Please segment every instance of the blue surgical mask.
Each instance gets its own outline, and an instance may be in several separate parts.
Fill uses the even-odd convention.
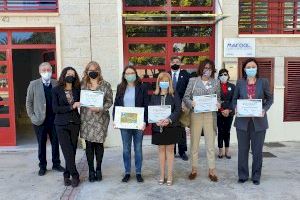
[[[169,87],[169,82],[165,82],[161,81],[163,82],[159,82],[159,85],[161,89],[168,89]]]
[[[131,74],[129,75],[125,75],[125,79],[128,80],[126,81],[131,83],[134,82],[136,79],[136,75],[135,74]]]
[[[257,72],[257,68],[246,68],[245,70],[247,77],[252,78],[256,76]]]

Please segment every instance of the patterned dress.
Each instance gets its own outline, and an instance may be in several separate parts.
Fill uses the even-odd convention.
[[[103,80],[101,84],[98,86],[96,90],[104,92],[103,108],[104,109],[99,112],[94,112],[90,110],[90,109],[86,107],[81,107],[80,109],[81,121],[81,129],[80,134],[81,138],[82,138],[90,142],[103,143],[104,143],[107,135],[108,126],[110,121],[109,108],[112,106],[113,102],[113,93],[111,87],[111,85],[107,82]],[[84,85],[81,86],[82,90],[84,90],[89,89]]]

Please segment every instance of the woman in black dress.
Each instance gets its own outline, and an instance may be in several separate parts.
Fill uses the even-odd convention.
[[[166,119],[161,120],[157,123],[152,125],[152,144],[159,145],[160,173],[159,185],[163,185],[165,178],[165,164],[167,159],[168,169],[167,185],[170,186],[172,185],[173,177],[173,172],[174,150],[174,144],[178,143],[179,137],[179,130],[180,124],[178,120],[179,118],[181,107],[180,97],[176,94],[174,92],[171,76],[167,72],[163,72],[158,75],[156,86],[156,89],[151,99],[150,105],[171,105],[171,115]]]

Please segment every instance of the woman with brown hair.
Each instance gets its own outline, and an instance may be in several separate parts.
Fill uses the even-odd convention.
[[[215,163],[215,148],[216,126],[216,112],[202,112],[198,113],[192,112],[191,115],[191,159],[192,171],[189,176],[190,181],[191,180],[195,179],[197,175],[198,157],[200,138],[203,130],[206,146],[206,152],[208,163],[209,170],[208,175],[209,179],[214,182],[218,182],[218,178],[216,174]],[[216,71],[215,66],[213,61],[207,59],[200,63],[197,71],[198,77],[191,78],[187,87],[183,100],[187,107],[193,110],[196,104],[193,98],[195,96],[210,95],[217,94],[218,102],[220,102],[220,84],[218,80],[214,79],[214,76]],[[217,103],[216,107],[220,108],[220,104]]]
[[[64,173],[64,182],[65,186],[73,185],[73,187],[77,187],[80,181],[79,178],[79,174],[77,170],[75,161],[77,145],[80,127],[80,116],[78,112],[78,108],[80,107],[80,81],[77,73],[75,69],[71,67],[67,67],[62,70],[57,86],[52,89],[52,109],[55,114],[55,118],[54,122],[59,141],[65,160],[66,165],[66,169]],[[70,180],[70,176],[72,176],[72,180]]]
[[[132,107],[141,107],[145,108],[144,117],[144,123],[143,127],[139,130],[135,129],[120,129],[122,138],[123,148],[123,159],[125,171],[125,174],[121,182],[127,183],[130,179],[131,169],[131,151],[132,141],[133,141],[135,160],[136,176],[137,182],[142,182],[144,181],[141,174],[143,157],[142,150],[143,132],[146,126],[147,120],[147,108],[149,101],[148,90],[146,85],[142,84],[135,68],[131,66],[129,66],[124,69],[122,76],[122,82],[118,85],[115,100],[113,114],[114,115],[115,106]]]
[[[112,91],[111,86],[108,82],[103,79],[100,66],[97,62],[92,61],[85,67],[84,75],[81,86],[81,90],[89,90],[103,92],[104,96],[103,101],[103,108],[89,107],[80,107],[81,123],[81,129],[80,134],[81,138],[85,139],[86,147],[86,155],[88,163],[89,169],[89,182],[102,181],[102,173],[101,168],[104,151],[104,144],[107,134],[108,127],[110,119],[109,110],[113,103],[113,95]],[[96,157],[96,172],[94,166],[94,157]]]
[[[160,171],[160,175],[159,184],[162,185],[165,180],[165,173],[166,161],[167,159],[168,170],[167,181],[167,185],[171,186],[173,182],[173,173],[174,151],[174,145],[178,142],[179,138],[179,130],[180,124],[178,120],[180,115],[181,105],[181,101],[179,96],[173,92],[174,90],[171,77],[169,73],[163,72],[158,75],[156,85],[156,89],[154,93],[151,97],[150,105],[171,105],[171,114],[168,118],[161,120],[152,126],[152,144],[158,145],[159,149]]]

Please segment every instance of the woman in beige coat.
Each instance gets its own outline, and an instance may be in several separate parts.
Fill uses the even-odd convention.
[[[104,93],[103,108],[81,107],[80,111],[81,119],[81,130],[80,132],[81,138],[85,139],[86,145],[86,155],[89,167],[89,182],[102,181],[102,176],[101,167],[104,150],[103,144],[105,141],[107,134],[108,127],[110,119],[109,110],[113,103],[113,95],[111,85],[103,79],[101,72],[101,68],[97,62],[91,61],[86,67],[84,74],[81,90],[93,90],[100,91]],[[94,164],[94,157],[96,157],[97,166],[95,173]]]

